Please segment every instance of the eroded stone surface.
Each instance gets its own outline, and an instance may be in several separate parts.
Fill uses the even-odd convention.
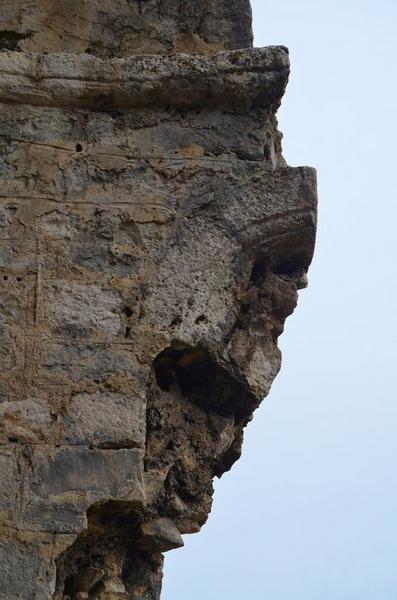
[[[105,3],[100,0],[91,0],[83,2],[76,0],[31,0],[27,2],[8,0],[2,0],[2,10],[0,16],[0,48],[11,50],[36,51],[64,51],[75,54],[88,53],[105,58],[135,54],[154,53],[165,53],[181,51],[208,53],[224,48],[230,49],[249,47],[252,43],[250,0],[114,0]]]
[[[0,600],[157,600],[161,589],[162,551],[181,546],[180,534],[198,532],[211,511],[213,476],[221,476],[240,456],[243,431],[281,366],[277,340],[296,305],[298,289],[304,287],[315,241],[316,183],[312,168],[288,168],[281,154],[281,138],[275,116],[289,76],[288,52],[282,47],[251,49],[250,10],[248,0],[194,2],[157,0],[69,3],[37,0],[28,3],[4,1],[0,18],[0,288]]]
[[[145,549],[149,552],[164,552],[182,547],[184,545],[183,540],[179,531],[172,520],[167,518],[161,518],[146,522],[140,525],[138,543],[140,548]]]

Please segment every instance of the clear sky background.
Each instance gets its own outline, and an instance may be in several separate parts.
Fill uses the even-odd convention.
[[[283,44],[290,48],[292,67],[290,83],[279,116],[280,129],[284,132],[284,154],[290,165],[312,165],[319,170],[319,226],[316,256],[310,272],[310,288],[301,292],[299,308],[289,321],[280,341],[284,356],[282,372],[246,432],[243,458],[217,483],[212,515],[200,534],[185,537],[186,548],[167,554],[163,600],[397,600],[397,366],[396,269],[397,23],[396,0],[253,0],[255,45]]]

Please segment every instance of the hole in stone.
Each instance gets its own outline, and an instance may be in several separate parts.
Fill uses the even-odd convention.
[[[171,326],[176,326],[181,324],[182,322],[182,317],[178,316],[174,318],[171,323]]]
[[[125,306],[122,311],[126,317],[130,318],[133,314],[133,311],[131,307],[127,306]]]
[[[281,277],[284,276],[288,277],[292,277],[301,269],[304,262],[303,258],[299,256],[295,256],[286,261],[281,261],[277,264],[272,267],[272,272],[276,275]]]
[[[269,266],[268,260],[261,258],[255,261],[251,274],[250,283],[254,285],[256,284],[266,276]]]
[[[4,275],[3,278],[4,281],[7,281],[8,280],[8,276],[6,275]]]
[[[160,589],[162,558],[158,552],[150,554],[138,548],[135,543],[138,537],[137,529],[142,517],[131,502],[109,501],[93,505],[87,512],[88,526],[57,559],[56,590],[52,600],[79,600],[120,599],[136,597],[134,591],[139,589],[139,598],[157,598]]]
[[[71,597],[74,595],[74,584],[73,577],[69,577],[65,582],[64,591],[65,595]]]
[[[125,329],[125,337],[128,338],[131,331],[131,327],[127,326]]]
[[[32,32],[22,34],[15,31],[8,30],[0,31],[0,48],[2,49],[14,51],[19,50],[19,42],[27,38],[31,37]]]
[[[268,162],[271,158],[271,152],[270,148],[266,143],[263,148],[264,159],[265,158]]]
[[[254,397],[248,392],[246,386],[217,363],[205,349],[198,347],[181,346],[176,343],[158,355],[154,362],[154,368],[157,383],[161,390],[169,392],[174,389],[189,401],[199,406],[205,410],[214,412],[226,417],[234,415],[238,421],[251,412],[255,401]]]
[[[19,283],[20,282],[22,281],[22,277],[16,277],[16,279]]]
[[[205,315],[203,314],[201,315],[200,316],[196,318],[195,323],[198,324],[202,323],[207,322],[207,319]]]
[[[244,315],[248,313],[250,308],[250,305],[248,304],[242,304],[240,309],[242,314]]]
[[[79,143],[77,143],[75,149],[76,147],[76,152],[81,152],[83,149],[82,145]]]

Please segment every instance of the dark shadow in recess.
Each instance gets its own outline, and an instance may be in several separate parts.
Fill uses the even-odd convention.
[[[251,413],[256,403],[254,396],[248,391],[247,385],[218,364],[214,358],[203,348],[174,343],[158,355],[154,362],[154,366],[157,384],[164,391],[171,391],[172,387],[176,386],[187,400],[199,406],[209,412],[214,412],[227,418],[235,414],[236,423],[242,420]]]

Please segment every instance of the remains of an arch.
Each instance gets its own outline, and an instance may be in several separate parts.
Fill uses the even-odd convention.
[[[283,159],[275,115],[289,75],[288,53],[284,47],[252,49],[249,0],[134,0],[98,1],[3,0],[0,18],[0,200],[0,331],[0,600],[82,600],[159,599],[163,552],[182,545],[181,534],[199,531],[211,509],[213,476],[221,476],[240,455],[243,429],[268,391],[281,363],[277,342],[287,316],[293,312],[312,257],[315,232],[316,187],[313,169],[288,167]]]

